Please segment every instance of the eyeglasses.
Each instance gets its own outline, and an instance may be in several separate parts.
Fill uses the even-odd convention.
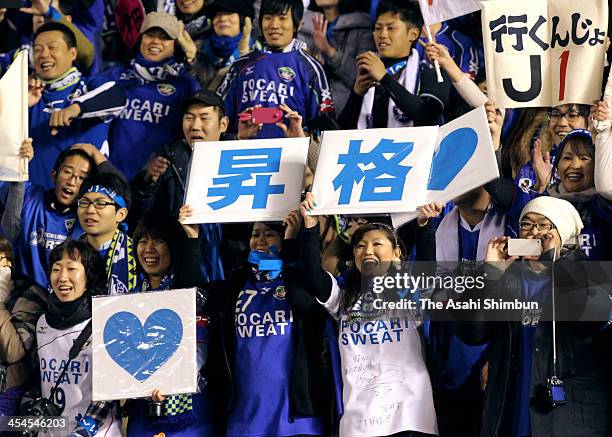
[[[71,179],[74,177],[78,183],[82,183],[85,179],[87,176],[87,174],[83,175],[76,174],[74,171],[69,168],[65,167],[63,167],[59,169],[59,175],[64,178],[67,179]]]
[[[528,232],[532,231],[534,227],[539,231],[549,231],[556,228],[556,226],[552,223],[535,223],[527,221],[523,221],[519,223],[521,232],[522,231],[528,231]]]
[[[560,111],[554,108],[549,114],[549,119],[556,122],[560,120],[564,116],[569,122],[573,122],[579,119],[583,115],[579,111],[575,110],[571,110],[564,112]]]
[[[91,205],[93,205],[95,209],[100,210],[101,210],[108,206],[112,205],[117,206],[116,202],[112,202],[106,201],[102,199],[97,199],[93,201],[91,201],[86,198],[80,198],[77,202],[77,206],[80,208],[87,209]]]

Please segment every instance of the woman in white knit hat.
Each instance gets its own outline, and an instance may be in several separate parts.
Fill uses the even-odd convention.
[[[577,437],[588,436],[608,436],[608,400],[604,382],[603,367],[592,346],[590,335],[605,326],[612,306],[606,292],[597,293],[590,285],[585,254],[572,244],[583,228],[583,223],[576,209],[568,201],[548,196],[541,196],[527,203],[520,214],[520,239],[540,239],[543,252],[539,257],[510,257],[507,252],[508,237],[493,238],[489,243],[486,258],[487,283],[486,292],[488,298],[504,296],[507,301],[517,299],[540,303],[538,310],[523,310],[513,321],[475,322],[457,324],[457,334],[462,340],[471,344],[490,343],[490,363],[483,410],[482,436],[542,437],[547,436]],[[571,322],[586,314],[601,322],[582,323]],[[553,295],[556,309],[555,314],[551,317],[550,309]],[[554,261],[554,277],[550,265],[546,261]]]

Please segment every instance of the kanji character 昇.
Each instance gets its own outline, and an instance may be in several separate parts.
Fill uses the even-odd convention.
[[[213,178],[213,184],[222,186],[209,187],[207,195],[211,197],[222,196],[223,198],[209,203],[209,206],[215,210],[228,206],[236,202],[239,197],[244,195],[253,196],[252,209],[262,209],[266,208],[269,195],[284,193],[285,186],[283,184],[275,185],[270,184],[272,173],[279,172],[282,148],[263,148],[261,149],[229,150],[222,150],[218,174],[225,177]],[[243,185],[243,183],[250,180],[254,180],[254,185]]]

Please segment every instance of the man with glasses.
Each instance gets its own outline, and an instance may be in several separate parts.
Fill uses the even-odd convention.
[[[127,234],[127,225],[123,222],[127,217],[131,202],[131,193],[129,185],[122,175],[105,173],[95,175],[88,179],[81,188],[79,198],[77,202],[77,213],[80,224],[85,233],[81,238],[98,250],[105,262],[108,294],[119,294],[131,292],[136,289],[136,265],[132,240]]]
[[[534,159],[525,164],[520,170],[515,180],[520,189],[526,192],[531,189],[542,193],[547,187],[552,175],[551,170],[556,159],[558,146],[566,135],[571,131],[575,129],[587,129],[590,110],[590,106],[582,104],[566,104],[552,108],[549,113],[549,122],[548,127],[552,141],[550,152],[542,151],[542,156],[534,156]]]
[[[32,278],[43,287],[48,287],[48,258],[52,250],[71,236],[79,236],[82,230],[77,220],[76,203],[81,186],[85,179],[94,172],[117,174],[117,171],[98,149],[90,144],[76,144],[59,154],[51,172],[51,178],[54,184],[54,188],[47,190],[43,187],[32,182],[8,182],[8,192],[5,204],[5,210],[2,217],[2,226],[7,237],[15,247],[17,263],[23,273]],[[22,156],[30,158],[33,153],[31,141],[27,145],[28,151],[22,145]]]

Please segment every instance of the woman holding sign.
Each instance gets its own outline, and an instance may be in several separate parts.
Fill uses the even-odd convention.
[[[209,293],[206,304],[210,318],[209,358],[206,367],[209,386],[215,414],[219,421],[219,431],[228,437],[328,436],[332,432],[322,418],[331,411],[331,397],[325,364],[329,362],[328,352],[324,351],[324,322],[326,315],[309,292],[304,289],[302,272],[297,271],[294,265],[298,250],[296,239],[300,224],[299,214],[295,211],[287,217],[285,230],[281,223],[254,223],[251,229],[249,263],[233,271],[226,280],[209,283],[205,287]],[[182,218],[192,214],[185,205]]]
[[[48,308],[38,320],[36,330],[42,396],[24,398],[21,414],[27,416],[62,416],[68,418],[65,429],[42,432],[37,435],[64,437],[72,431],[78,435],[92,435],[97,433],[109,437],[121,437],[121,430],[115,402],[92,402],[92,366],[91,321],[92,314],[91,297],[97,294],[105,294],[106,273],[102,258],[92,246],[82,241],[70,240],[54,248],[50,256],[50,282],[53,292],[48,299]]]
[[[194,287],[202,282],[199,265],[201,256],[198,225],[184,225],[182,230],[176,219],[166,216],[150,216],[143,219],[136,227],[133,238],[136,245],[140,284],[138,288],[141,292],[150,292]],[[198,381],[199,393],[167,396],[158,388],[153,391],[151,401],[142,399],[129,401],[127,405],[128,417],[128,436],[156,435],[163,433],[168,437],[193,437],[213,435],[211,409],[206,389],[206,380],[199,375]],[[202,369],[206,361],[207,349],[207,319],[201,315],[202,296],[199,292],[197,307],[197,355],[198,369]],[[179,213],[181,219],[186,210],[184,206]]]
[[[305,228],[300,235],[302,274],[309,282],[309,290],[314,291],[317,299],[340,324],[339,341],[343,388],[342,397],[344,412],[340,422],[340,435],[369,437],[388,436],[417,437],[438,434],[430,377],[425,362],[419,322],[415,320],[408,308],[402,310],[381,308],[376,302],[378,296],[376,288],[363,291],[361,285],[377,278],[393,279],[389,269],[404,258],[396,232],[388,225],[380,223],[368,223],[358,228],[351,238],[354,265],[348,273],[345,283],[341,289],[335,277],[320,268],[318,218],[307,214],[314,206],[314,197],[309,193],[300,206]],[[417,221],[420,226],[416,236],[418,260],[435,260],[435,240],[427,221],[440,213],[441,206],[434,204],[423,207]],[[400,291],[397,286],[384,288]]]

